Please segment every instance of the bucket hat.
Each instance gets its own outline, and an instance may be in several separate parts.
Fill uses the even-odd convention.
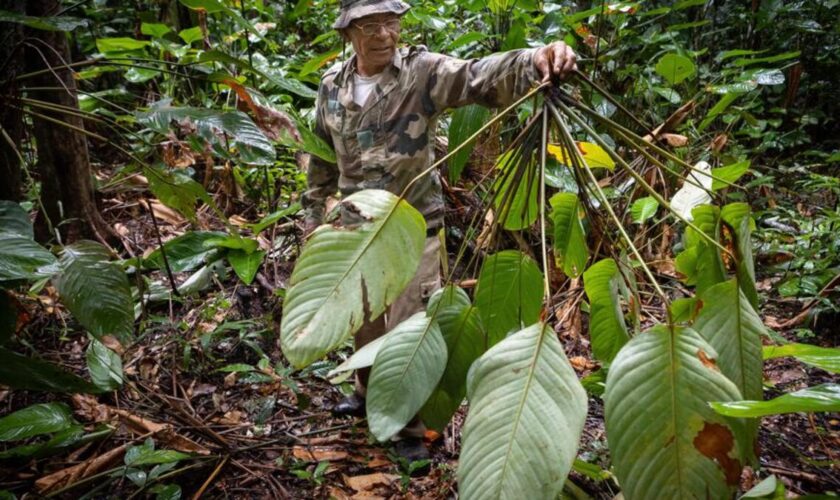
[[[399,0],[341,0],[340,9],[338,18],[333,25],[333,29],[340,29],[347,28],[352,21],[370,15],[384,13],[393,13],[401,16],[411,8],[406,2]]]

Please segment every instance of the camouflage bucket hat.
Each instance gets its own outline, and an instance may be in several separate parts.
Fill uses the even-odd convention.
[[[393,13],[398,15],[402,15],[410,9],[410,6],[402,0],[341,0],[339,16],[333,26],[334,29],[340,29],[347,28],[352,21],[370,15],[384,13]]]

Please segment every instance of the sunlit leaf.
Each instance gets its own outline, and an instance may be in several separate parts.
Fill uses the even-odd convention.
[[[711,407],[720,414],[732,417],[741,417],[752,418],[789,413],[804,412],[835,412],[840,411],[840,384],[827,383],[786,394],[767,401],[754,401],[750,400],[740,401],[714,402],[710,403]]]
[[[655,67],[656,72],[672,85],[678,84],[695,74],[696,68],[691,59],[682,55],[674,53],[669,53],[662,56],[657,63]]]
[[[659,207],[659,203],[653,196],[648,196],[635,200],[631,207],[631,215],[634,223],[641,224],[653,217],[656,213]]]
[[[792,343],[779,346],[765,346],[763,349],[763,359],[773,359],[790,356],[808,365],[833,373],[840,373],[840,348],[835,348],[821,347],[813,345],[796,343]]]
[[[612,157],[600,146],[596,144],[587,142],[577,142],[576,144],[581,155],[589,168],[605,168],[611,171],[615,170],[615,163]],[[572,153],[568,151],[561,145],[550,144],[547,148],[549,154],[553,155],[560,163],[568,166],[572,165]]]
[[[737,182],[745,173],[749,171],[751,160],[744,160],[723,167],[711,169],[711,173],[713,177],[712,186],[712,190],[716,191],[730,185],[726,182],[733,184]]]

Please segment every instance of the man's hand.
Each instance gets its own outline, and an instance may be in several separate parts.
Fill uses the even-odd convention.
[[[538,49],[534,57],[534,64],[539,73],[542,78],[542,82],[546,82],[553,79],[564,79],[568,74],[577,69],[576,61],[577,57],[574,51],[563,42],[554,42]]]

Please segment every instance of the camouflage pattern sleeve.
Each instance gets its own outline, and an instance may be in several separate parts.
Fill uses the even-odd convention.
[[[424,53],[423,66],[428,65],[428,79],[426,87],[430,101],[434,104],[436,114],[451,108],[472,104],[478,104],[495,108],[507,106],[526,93],[540,79],[533,62],[534,55],[537,49],[524,49],[499,53],[478,59],[464,60],[434,53]]]
[[[338,187],[339,171],[337,165],[326,161],[312,154],[307,172],[307,188],[302,197],[301,202],[305,212],[304,220],[305,224],[319,224],[323,222],[326,200],[330,196],[336,194]],[[332,137],[327,131],[325,125],[325,119],[326,93],[323,85],[321,84],[316,103],[316,120],[314,132],[330,146],[334,149]]]

